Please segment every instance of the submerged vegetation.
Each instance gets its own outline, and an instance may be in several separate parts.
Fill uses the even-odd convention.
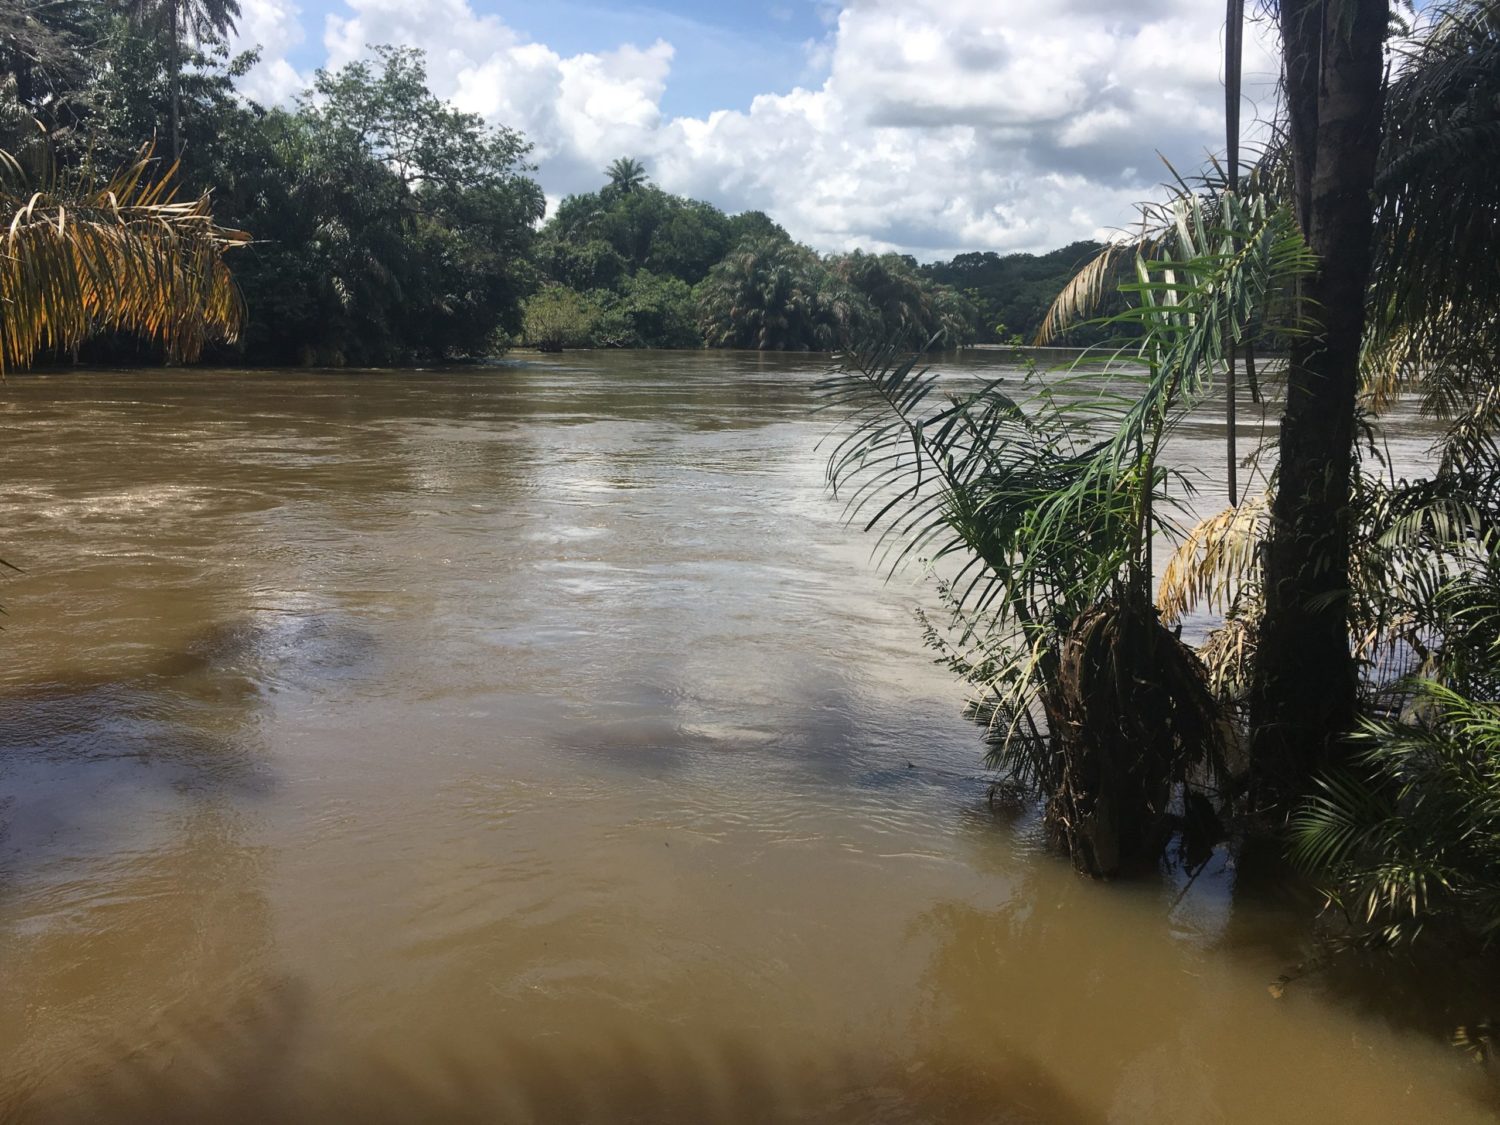
[[[1003,381],[932,403],[939,376],[888,355],[857,359],[824,387],[831,403],[855,407],[849,433],[832,454],[828,475],[835,488],[850,487],[850,515],[905,541],[896,558],[925,553],[932,561],[959,560],[945,586],[960,639],[945,649],[952,663],[986,693],[982,704],[996,739],[995,762],[1047,796],[1049,833],[1090,874],[1108,876],[1155,861],[1181,821],[1180,806],[1207,809],[1225,774],[1228,735],[1209,694],[1206,669],[1160,622],[1151,591],[1152,542],[1173,529],[1184,481],[1164,457],[1164,443],[1207,394],[1229,339],[1243,338],[1266,292],[1286,289],[1311,268],[1290,211],[1224,198],[1217,207],[1190,195],[1175,209],[1161,258],[1135,257],[1136,280],[1120,286],[1134,303],[1109,321],[1136,341],[1101,363],[1046,382],[1028,403],[1012,397]],[[1243,231],[1239,246],[1226,245],[1217,225],[1222,219]]]
[[[1293,856],[1324,884],[1355,939],[1389,942],[1435,933],[1460,944],[1488,944],[1500,928],[1495,842],[1500,836],[1500,628],[1497,389],[1500,385],[1500,201],[1490,169],[1500,148],[1500,8],[1491,0],[1454,0],[1425,10],[1412,30],[1388,23],[1385,2],[1286,3],[1278,11],[1285,50],[1286,98],[1267,145],[1242,180],[1231,159],[1145,211],[1137,240],[1103,247],[1054,302],[1043,335],[1082,320],[1117,339],[1071,370],[1034,381],[1024,399],[997,384],[946,396],[940,376],[893,354],[855,354],[824,387],[831,403],[855,407],[828,469],[854,520],[893,538],[897,563],[918,556],[937,568],[953,622],[928,634],[949,664],[976,685],[1002,770],[1044,796],[1050,834],[1083,871],[1108,876],[1158,859],[1174,835],[1189,860],[1230,826],[1282,836]],[[1229,509],[1187,527],[1180,518],[1194,483],[1176,471],[1162,443],[1184,411],[1221,397],[1239,358],[1260,386],[1251,358],[1273,341],[1287,346],[1282,426],[1265,451],[1229,449]],[[1426,478],[1394,480],[1368,427],[1408,394],[1447,423]],[[1197,604],[1225,615],[1193,654],[1167,629]],[[1274,466],[1259,487],[1241,491],[1234,473],[1245,464]],[[1161,588],[1150,592],[1154,548],[1168,551]],[[1395,60],[1388,91],[1381,90],[1383,44]]]

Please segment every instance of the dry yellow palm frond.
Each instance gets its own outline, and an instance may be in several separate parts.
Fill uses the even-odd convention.
[[[1113,280],[1117,262],[1122,254],[1135,254],[1136,246],[1108,242],[1096,256],[1083,266],[1068,282],[1050,306],[1033,342],[1038,346],[1045,346],[1057,339],[1070,328],[1093,315],[1102,303],[1109,282]]]
[[[122,331],[160,342],[170,360],[192,361],[210,339],[234,340],[243,320],[243,303],[223,258],[228,249],[248,242],[248,235],[215,225],[207,196],[188,202],[177,201],[170,185],[175,168],[152,178],[150,151],[145,149],[137,163],[123,170],[101,189],[49,182],[32,189],[15,158],[0,153],[0,354],[0,369],[28,366],[44,349],[71,350],[99,331]]]
[[[1252,669],[1258,643],[1257,606],[1249,607],[1241,605],[1218,626],[1210,631],[1196,651],[1206,670],[1210,689],[1215,698],[1228,703],[1242,703],[1248,696],[1252,679]]]
[[[1158,592],[1157,603],[1165,621],[1176,621],[1195,604],[1206,603],[1213,608],[1227,607],[1239,591],[1254,580],[1258,564],[1259,547],[1265,532],[1269,509],[1267,496],[1262,494],[1201,521],[1188,532],[1169,560]]]

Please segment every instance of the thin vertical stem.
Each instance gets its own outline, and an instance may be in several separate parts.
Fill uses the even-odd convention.
[[[1244,347],[1244,358],[1248,387],[1252,403],[1260,404],[1261,400],[1255,356],[1255,348],[1251,332],[1247,331],[1247,337]]]
[[[1225,35],[1225,109],[1228,191],[1231,196],[1237,195],[1239,184],[1239,150],[1243,15],[1243,0],[1227,0]],[[1227,348],[1226,399],[1226,477],[1229,502],[1233,506],[1238,504],[1236,423],[1236,344],[1231,338]]]
[[[180,88],[181,54],[178,0],[169,0],[169,14],[171,103],[170,116],[172,150],[174,162],[181,158],[180,121]]]

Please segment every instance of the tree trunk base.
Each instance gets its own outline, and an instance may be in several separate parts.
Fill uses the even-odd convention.
[[[1161,624],[1155,606],[1107,601],[1079,616],[1063,646],[1056,691],[1048,708],[1059,770],[1044,820],[1050,840],[1069,854],[1079,872],[1102,880],[1156,865],[1181,820],[1172,808],[1175,796],[1188,785],[1190,772],[1206,765],[1212,773],[1222,762],[1227,730],[1197,655]]]

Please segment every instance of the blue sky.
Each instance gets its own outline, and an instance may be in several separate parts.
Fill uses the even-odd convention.
[[[817,84],[824,76],[809,58],[809,47],[828,35],[837,6],[805,0],[785,0],[775,3],[691,3],[684,0],[648,5],[574,2],[570,0],[477,0],[471,6],[476,12],[495,15],[532,41],[543,43],[563,55],[608,51],[622,43],[645,45],[664,38],[678,48],[671,81],[662,100],[662,111],[674,116],[704,116],[716,109],[745,109],[758,93],[785,93],[798,85]],[[301,72],[323,65],[326,55],[318,34],[329,14],[344,14],[347,6],[337,0],[311,0],[300,5],[301,23],[307,37],[286,55]]]
[[[662,111],[672,116],[704,116],[716,109],[746,109],[757,93],[784,93],[796,86],[821,82],[824,75],[809,63],[807,45],[820,39],[829,31],[815,4],[800,0],[769,4],[715,4],[671,3],[649,6],[585,4],[568,2],[520,3],[507,1],[478,5],[497,14],[509,24],[564,54],[605,51],[622,42],[648,43],[663,37],[677,48],[672,77],[662,100]]]
[[[618,155],[639,158],[660,186],[737,210],[761,208],[818,250],[897,249],[928,260],[967,250],[1043,250],[1129,225],[1134,203],[1155,193],[1163,172],[1158,153],[1189,169],[1222,143],[1221,6],[1196,0],[782,0],[725,4],[575,0],[242,0],[239,46],[262,45],[264,61],[241,83],[245,94],[263,102],[285,101],[307,84],[315,67],[344,65],[378,42],[423,47],[434,92],[497,123],[520,129],[534,142],[539,181],[551,200],[599,185],[603,167]],[[1268,28],[1251,33],[1245,69],[1251,98],[1269,99],[1276,65]]]

